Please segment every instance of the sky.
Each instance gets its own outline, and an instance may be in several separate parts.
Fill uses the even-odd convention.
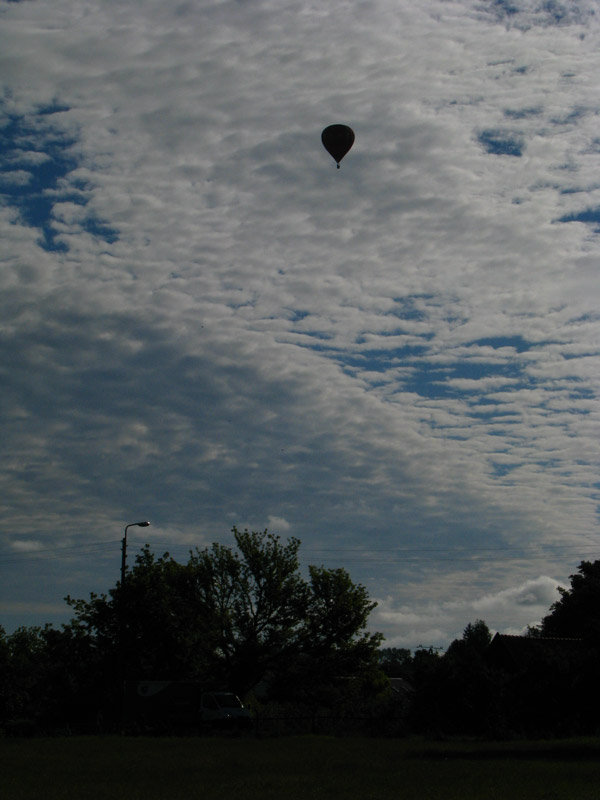
[[[72,616],[62,598],[109,590],[119,578],[124,525],[149,519],[150,528],[128,528],[128,563],[145,543],[184,562],[190,549],[232,543],[233,525],[301,539],[301,563],[345,568],[378,603],[368,627],[385,633],[387,647],[446,647],[469,623],[482,618],[493,631],[519,633],[542,619],[581,561],[599,558],[598,517],[600,493],[600,6],[591,0],[343,0],[192,0],[169,4],[155,0],[0,0],[0,417],[0,624],[9,632],[21,625],[62,624]],[[337,123],[351,125],[357,139],[338,169],[319,141],[322,128]]]

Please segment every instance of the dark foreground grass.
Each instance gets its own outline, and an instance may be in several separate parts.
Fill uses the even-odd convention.
[[[600,796],[600,742],[516,744],[444,744],[428,745],[412,741],[350,738],[302,737],[272,739],[83,737],[72,738],[0,740],[0,796],[6,800],[205,800],[271,800],[306,800],[316,798],[375,800],[529,800],[597,800]]]

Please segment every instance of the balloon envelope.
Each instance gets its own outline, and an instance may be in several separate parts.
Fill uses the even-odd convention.
[[[339,163],[353,145],[355,139],[355,135],[352,129],[346,125],[338,124],[327,126],[322,132],[321,139],[324,147],[334,159],[339,169]]]

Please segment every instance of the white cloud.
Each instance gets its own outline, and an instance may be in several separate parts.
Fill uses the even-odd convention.
[[[31,173],[24,170],[12,170],[3,172],[0,177],[0,184],[19,186],[24,186],[31,182],[32,177]]]
[[[34,552],[42,548],[42,544],[40,541],[32,540],[17,540],[11,543],[12,549],[16,552],[21,552],[25,553],[30,552]]]
[[[379,601],[379,606],[373,614],[373,620],[379,630],[383,629],[386,634],[385,646],[399,646],[414,649],[420,645],[446,648],[454,638],[460,638],[466,625],[480,619],[484,620],[492,632],[523,634],[528,625],[537,625],[550,610],[551,605],[559,598],[557,588],[559,582],[547,576],[541,576],[526,581],[523,585],[514,586],[481,596],[472,593],[471,597],[438,603],[431,601],[421,603],[409,602],[405,605],[398,607],[392,596]]]
[[[267,526],[270,532],[281,534],[285,534],[289,532],[291,527],[289,522],[283,518],[279,517],[269,516]]]
[[[530,580],[519,586],[506,589],[495,594],[482,597],[472,604],[473,609],[485,613],[502,613],[513,609],[515,605],[539,610],[539,608],[548,609],[552,603],[558,599],[557,588],[559,582],[544,575],[536,579]]]

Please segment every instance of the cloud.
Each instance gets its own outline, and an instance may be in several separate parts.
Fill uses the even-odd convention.
[[[398,607],[392,598],[382,599],[374,615],[374,621],[385,629],[394,631],[393,635],[387,638],[385,646],[399,646],[414,649],[420,645],[446,648],[454,638],[460,638],[467,623],[483,619],[492,632],[509,633],[519,635],[524,633],[528,625],[537,625],[549,611],[551,606],[559,597],[556,580],[545,575],[528,580],[523,584],[480,596],[475,595],[469,599],[448,601],[437,604],[433,602],[411,603]]]
[[[533,3],[357,3],[322,11],[302,2],[207,2],[172,8],[156,2],[81,8],[71,0],[6,6],[0,42],[6,86],[2,107],[4,198],[0,213],[3,250],[0,356],[4,445],[0,482],[4,504],[1,549],[35,540],[47,547],[84,540],[106,542],[106,557],[92,566],[82,557],[74,568],[32,560],[28,569],[52,570],[44,585],[49,598],[106,589],[118,572],[119,537],[128,519],[150,518],[149,536],[174,550],[229,537],[234,523],[300,537],[303,562],[343,566],[397,609],[409,602],[415,569],[423,582],[423,601],[441,609],[458,581],[452,559],[475,553],[461,577],[483,598],[549,574],[565,575],[586,552],[598,520],[598,393],[597,236],[590,210],[598,208],[596,80],[598,27],[590,4]],[[338,120],[353,125],[357,141],[338,171],[320,144],[322,127]],[[423,628],[447,637],[464,628],[458,612]],[[13,588],[22,603],[41,590],[34,577]],[[481,557],[483,547],[499,548],[496,573]],[[405,562],[396,548],[414,548]],[[390,616],[385,633],[397,636]]]
[[[269,516],[268,521],[268,528],[271,532],[276,533],[288,533],[291,527],[289,522],[281,517],[277,517]]]
[[[38,550],[42,547],[42,543],[40,541],[30,540],[20,540],[13,542],[12,547],[15,552],[21,552],[25,553],[30,552],[34,552]]]
[[[511,609],[515,606],[530,608],[536,611],[541,607],[545,610],[558,599],[557,588],[558,584],[556,580],[546,576],[542,576],[536,579],[526,581],[523,585],[503,590],[494,595],[485,596],[474,602],[472,607],[476,610],[493,614]]]
[[[24,170],[7,170],[0,175],[0,183],[10,187],[10,185],[17,186],[25,186],[31,182],[32,178],[32,174]]]

